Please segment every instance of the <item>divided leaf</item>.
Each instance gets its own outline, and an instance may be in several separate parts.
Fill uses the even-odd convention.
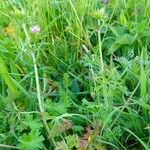
[[[42,135],[41,136],[39,131],[38,131],[32,131],[28,134],[24,133],[20,138],[19,141],[21,142],[18,144],[18,148],[20,148],[22,150],[37,150],[42,149],[43,141],[44,141],[44,137]]]

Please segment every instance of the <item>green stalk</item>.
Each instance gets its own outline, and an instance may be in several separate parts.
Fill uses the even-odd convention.
[[[0,147],[6,149],[20,149],[15,146],[8,145],[4,144],[0,144]]]
[[[35,55],[34,53],[31,53],[32,59],[33,59],[34,69],[36,82],[37,94],[38,103],[40,112],[41,112],[41,118],[48,134],[48,138],[49,140],[52,136],[51,135],[49,127],[46,121],[46,120],[43,115],[44,113],[44,108],[42,102],[40,88],[39,80],[38,71],[36,60]],[[53,138],[52,139],[52,141],[55,146],[55,142]]]
[[[103,69],[104,71],[103,67],[104,68],[103,60],[102,51],[102,43],[100,35],[100,28],[98,31],[98,44],[99,48],[100,60],[102,73],[103,75]],[[100,20],[98,20],[98,26],[100,26]]]
[[[141,58],[142,62],[140,66],[140,83],[141,81],[140,88],[140,93],[141,99],[145,101],[147,93],[147,78],[146,74],[147,76],[146,71],[144,65],[145,58],[144,57],[146,54],[145,50],[143,49],[141,53]]]
[[[38,72],[37,65],[35,57],[35,56],[32,52],[32,56],[34,67],[35,77],[36,81],[37,95],[38,103],[40,112],[44,112],[43,104],[42,103],[40,90],[39,79]]]

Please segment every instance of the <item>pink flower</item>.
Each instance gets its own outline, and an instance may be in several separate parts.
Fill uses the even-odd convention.
[[[103,3],[106,4],[110,1],[108,0],[102,0]]]
[[[30,26],[30,31],[33,33],[39,33],[40,31],[40,27],[36,25],[31,27]]]

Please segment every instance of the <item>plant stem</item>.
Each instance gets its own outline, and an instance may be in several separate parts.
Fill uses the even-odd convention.
[[[69,0],[71,6],[74,12],[78,22],[84,34],[86,35],[83,28],[82,24],[79,17],[74,5],[72,2],[72,0]]]
[[[40,90],[39,79],[38,72],[37,65],[35,57],[35,56],[32,52],[32,57],[34,65],[34,69],[36,82],[37,94],[38,103],[40,112],[44,112],[44,109],[42,105],[41,95]]]
[[[7,149],[5,148],[12,149],[20,149],[15,146],[8,145],[4,144],[0,144],[1,149],[2,148],[3,148]]]
[[[48,139],[50,139],[51,135],[50,130],[46,121],[44,117],[43,118],[44,110],[41,98],[40,88],[39,79],[37,65],[35,57],[35,55],[36,54],[32,53],[31,54],[33,60],[34,66],[35,77],[36,81],[37,95],[38,102],[40,113],[41,111],[41,117],[44,125],[48,134]]]
[[[104,68],[103,60],[102,51],[102,44],[100,34],[100,29],[98,29],[98,38],[99,52],[100,56],[101,70],[103,75],[103,69],[104,71],[103,67]],[[98,20],[98,26],[100,26],[100,20]]]

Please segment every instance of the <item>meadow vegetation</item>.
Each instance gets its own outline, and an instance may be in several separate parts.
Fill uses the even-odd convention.
[[[150,0],[0,0],[0,150],[10,149],[31,150],[150,150]]]

